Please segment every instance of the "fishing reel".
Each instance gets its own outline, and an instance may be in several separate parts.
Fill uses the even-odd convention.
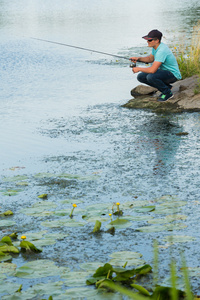
[[[135,62],[131,62],[130,67],[131,68],[132,68],[136,67],[136,63]]]

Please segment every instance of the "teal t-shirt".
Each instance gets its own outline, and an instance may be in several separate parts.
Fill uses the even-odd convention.
[[[160,44],[156,50],[153,48],[152,49],[152,54],[154,57],[154,61],[157,61],[162,63],[160,67],[160,69],[170,71],[178,80],[182,78],[176,59],[172,52],[166,44],[162,43],[160,43]]]

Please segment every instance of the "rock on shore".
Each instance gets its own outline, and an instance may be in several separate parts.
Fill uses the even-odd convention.
[[[199,77],[197,75],[178,81],[173,84],[172,93],[173,91],[174,96],[173,98],[164,102],[158,102],[157,100],[160,93],[157,89],[144,85],[139,85],[135,88],[131,90],[131,94],[134,98],[130,100],[125,104],[121,106],[134,109],[149,109],[155,112],[162,113],[178,113],[186,111],[192,112],[196,111],[200,111],[200,94],[198,90],[199,81]]]

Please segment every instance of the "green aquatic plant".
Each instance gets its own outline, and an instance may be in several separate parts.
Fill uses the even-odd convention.
[[[101,222],[97,220],[96,219],[95,225],[93,231],[93,233],[96,233],[100,232],[101,226]]]
[[[77,206],[76,204],[71,205],[73,206],[71,212],[69,216],[71,217],[69,218],[72,218],[74,210]]]
[[[171,273],[170,280],[170,286],[162,285],[158,285],[158,272],[159,268],[158,251],[158,245],[157,241],[154,241],[154,257],[153,280],[151,288],[147,288],[140,284],[137,280],[140,280],[141,276],[145,276],[149,274],[152,270],[151,266],[147,264],[141,267],[136,268],[126,269],[126,263],[122,269],[122,267],[118,268],[115,267],[109,263],[104,264],[102,267],[98,267],[94,275],[86,280],[87,285],[95,285],[97,289],[107,289],[107,291],[117,292],[123,295],[128,296],[129,299],[142,300],[186,300],[192,300],[196,299],[191,290],[188,271],[186,265],[185,258],[183,254],[181,254],[182,260],[182,268],[185,286],[183,289],[178,288],[177,277],[177,268],[176,263],[172,258],[171,260],[170,269]],[[146,280],[147,281],[152,280],[148,276]],[[119,254],[117,252],[114,256]],[[121,257],[123,254],[121,251]],[[130,255],[127,253],[128,257]]]
[[[115,215],[119,216],[123,215],[123,211],[121,210],[120,209],[120,204],[118,201],[117,203],[113,205],[112,209],[113,215]],[[117,208],[116,212],[115,210],[114,212],[114,206],[118,207]]]
[[[20,246],[22,250],[28,252],[32,252],[37,253],[42,252],[42,250],[37,248],[34,244],[28,241],[25,241],[26,237],[27,236],[21,236],[22,241],[20,242]]]
[[[48,194],[42,194],[38,196],[38,198],[45,199],[49,198],[48,197]]]
[[[13,215],[13,212],[10,210],[4,212],[0,215],[5,216],[9,216]]]

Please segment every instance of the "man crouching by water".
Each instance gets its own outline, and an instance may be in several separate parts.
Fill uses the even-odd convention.
[[[136,62],[153,63],[151,66],[146,68],[142,67],[133,67],[133,72],[136,73],[140,72],[137,77],[138,81],[140,82],[156,88],[162,93],[157,100],[163,102],[173,97],[172,88],[171,84],[181,79],[181,74],[175,57],[172,52],[167,45],[161,42],[162,37],[162,33],[157,30],[152,30],[147,35],[143,37],[148,42],[148,47],[152,47],[152,52],[149,56],[143,57],[131,57],[130,60]]]

